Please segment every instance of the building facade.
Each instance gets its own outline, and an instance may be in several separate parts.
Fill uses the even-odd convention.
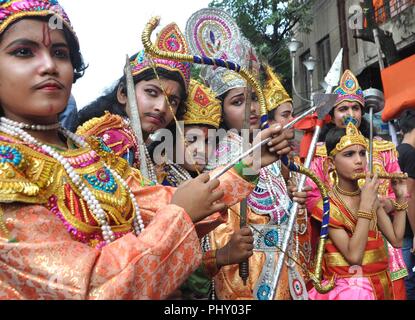
[[[343,69],[347,68],[356,74],[363,89],[373,87],[382,90],[377,46],[374,43],[355,38],[361,28],[366,24],[359,0],[316,0],[312,10],[314,21],[309,34],[295,32],[295,38],[304,44],[296,53],[295,62],[296,72],[294,78],[294,82],[298,92],[303,98],[310,97],[311,92],[322,92],[324,87],[324,79],[339,51],[342,47],[344,51],[343,60]],[[373,0],[376,21],[383,30],[392,33],[399,55],[400,60],[415,53],[415,0]],[[311,56],[317,60],[316,68],[312,74],[308,72],[303,63]],[[309,106],[294,94],[294,101],[297,113]],[[312,76],[313,88],[310,88],[310,76]]]

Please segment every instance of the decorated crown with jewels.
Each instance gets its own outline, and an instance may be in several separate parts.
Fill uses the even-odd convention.
[[[174,72],[178,72],[182,78],[187,90],[190,82],[191,66],[189,63],[157,58],[151,58],[147,56],[144,49],[132,57],[131,64],[133,76],[139,75],[146,70],[153,68],[153,61],[154,63],[154,67],[161,68]],[[160,50],[169,52],[185,54],[189,54],[188,46],[184,36],[177,25],[176,23],[171,23],[161,30],[157,37],[156,45]]]
[[[57,0],[0,0],[0,35],[13,23],[20,19],[27,17],[43,17],[54,16],[60,19],[73,35],[76,41],[79,42],[68,16],[60,5]]]
[[[221,104],[220,100],[216,99],[214,92],[207,87],[195,80],[191,78],[189,89],[189,93],[188,98],[186,102],[187,106],[187,110],[183,118],[185,125],[198,124],[203,124],[210,125],[218,129],[221,121]]]
[[[351,122],[349,122],[346,128],[346,134],[340,139],[339,143],[337,143],[336,147],[330,152],[330,156],[334,156],[336,155],[345,149],[351,146],[356,145],[361,145],[365,147],[366,149],[368,148],[368,144],[365,137],[362,135],[355,125]]]
[[[340,81],[340,86],[335,89],[334,93],[338,95],[335,106],[336,106],[345,101],[352,102],[358,102],[364,108],[365,102],[363,92],[360,86],[356,77],[350,70],[346,70],[343,75]]]
[[[204,8],[194,13],[187,22],[186,27],[186,35],[190,50],[192,55],[204,56],[232,61],[247,69],[251,69],[252,73],[256,78],[259,74],[259,60],[251,43],[242,35],[238,26],[232,17],[223,10],[215,8]],[[218,97],[230,90],[236,88],[246,87],[248,82],[236,72],[219,67],[203,66],[200,75]]]
[[[291,102],[293,101],[281,83],[279,78],[272,69],[269,65],[265,65],[264,68],[265,70],[266,80],[264,88],[264,94],[266,99],[268,112],[278,108],[281,105],[286,102]]]

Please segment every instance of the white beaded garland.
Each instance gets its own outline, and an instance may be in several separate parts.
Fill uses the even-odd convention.
[[[37,125],[30,125],[16,122],[1,116],[0,121],[0,130],[10,135],[17,137],[30,144],[36,145],[49,155],[62,164],[65,170],[72,181],[79,189],[83,198],[87,204],[91,212],[96,218],[101,227],[103,237],[107,245],[116,239],[115,235],[110,226],[106,215],[99,202],[90,189],[86,185],[67,159],[61,155],[51,147],[42,143],[22,129],[42,131],[58,130],[81,147],[88,147],[86,141],[81,137],[60,126],[60,124],[55,124],[47,126]],[[108,169],[119,183],[124,187],[128,194],[134,207],[135,215],[133,222],[133,227],[137,237],[145,228],[144,222],[141,216],[139,206],[130,188],[124,179],[114,170],[104,164],[104,167]]]

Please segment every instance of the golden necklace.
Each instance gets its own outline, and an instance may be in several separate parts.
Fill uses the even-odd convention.
[[[342,195],[352,197],[360,195],[361,191],[359,188],[357,190],[353,191],[347,191],[342,189],[336,184],[335,188],[338,193]]]

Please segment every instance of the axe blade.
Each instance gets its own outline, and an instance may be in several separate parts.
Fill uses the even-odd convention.
[[[319,120],[322,120],[329,114],[337,100],[337,94],[317,93],[318,94],[314,94],[313,102],[316,107],[316,110],[318,117]]]

